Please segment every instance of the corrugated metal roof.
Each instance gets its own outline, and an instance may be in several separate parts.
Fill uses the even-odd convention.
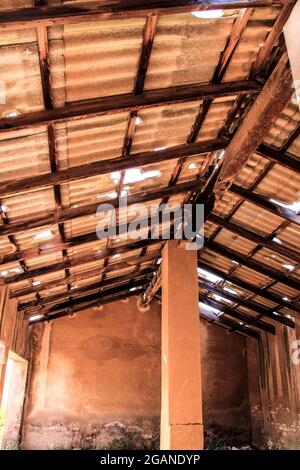
[[[264,142],[277,148],[280,148],[287,140],[289,136],[296,127],[299,122],[300,118],[300,113],[298,105],[292,100],[291,100],[288,105],[283,111],[280,116],[272,127],[268,135],[265,137]],[[295,148],[291,147],[289,149],[295,156],[299,155],[298,151],[294,152]]]
[[[255,248],[256,244],[225,229],[222,229],[213,240],[229,248],[245,255],[246,255],[252,251]]]
[[[145,22],[143,18],[133,19],[88,22],[68,25],[59,28],[55,27],[54,31],[50,33],[49,49],[51,62],[50,71],[54,81],[53,98],[55,106],[62,106],[63,102],[67,103],[106,96],[131,93],[133,90]]]
[[[38,128],[29,133],[31,135],[24,135],[24,132],[20,131],[11,136],[7,133],[0,133],[0,157],[2,166],[0,176],[0,181],[5,181],[42,174],[50,171],[49,152],[48,142],[46,130],[45,128]]]
[[[241,226],[246,227],[259,234],[265,235],[269,235],[280,226],[284,219],[263,209],[252,203],[245,201],[241,205],[234,214],[231,218],[231,221],[236,223]]]
[[[142,248],[131,244],[135,241],[133,236],[120,235],[118,240],[111,237],[97,239],[95,235],[98,221],[109,223],[110,214],[102,214],[101,218],[94,215],[80,216],[64,222],[16,232],[10,237],[0,236],[0,256],[11,254],[11,262],[2,263],[2,281],[16,274],[48,267],[50,271],[11,284],[12,292],[21,296],[20,302],[33,301],[41,307],[34,291],[38,290],[44,305],[56,306],[55,296],[60,294],[58,302],[81,298],[88,292],[105,285],[129,285],[124,276],[136,277],[145,269],[157,267],[164,241],[158,241]],[[62,107],[71,103],[102,97],[133,93],[146,23],[146,18],[103,20],[48,27],[51,92],[54,107]],[[147,90],[210,82],[227,43],[239,10],[226,11],[222,18],[211,20],[197,18],[191,14],[161,15],[158,20],[144,86]],[[122,156],[130,114],[119,110],[99,116],[83,116],[79,119],[54,124],[55,138],[54,158],[58,170],[66,170],[76,166]],[[0,108],[1,116],[14,116],[44,109],[36,29],[0,31],[0,79],[5,82],[6,101]],[[59,215],[61,210],[76,209],[97,202],[109,202],[120,191],[119,182],[109,173],[60,184],[60,202],[56,204],[54,186],[1,198],[2,212],[0,226]],[[138,111],[139,119],[133,130],[130,154],[187,144],[195,121],[202,109],[203,102],[196,97],[192,101],[146,107]],[[40,125],[24,129],[0,132],[1,183],[51,172],[47,127]],[[300,228],[294,223],[282,225],[284,219],[252,203],[243,200],[229,190],[216,199],[213,213],[268,239],[272,238],[275,230],[278,244],[298,250]],[[247,161],[235,180],[235,184],[255,193],[289,204],[299,200],[299,174],[279,164],[272,164],[264,157],[254,153]],[[280,11],[280,7],[254,8],[224,75],[223,82],[246,79]],[[175,166],[181,161],[177,184],[205,177],[218,160],[216,152],[179,159],[174,153],[174,159],[140,167],[142,173],[155,171],[157,176],[134,182],[124,182],[122,189],[130,196],[172,185]],[[287,281],[300,279],[298,266],[290,273],[282,266],[296,263],[293,259],[266,248],[207,221],[205,225],[205,236],[218,244],[285,274]],[[220,271],[256,287],[265,287],[272,279],[210,249],[204,247],[199,259]],[[195,141],[212,140],[219,136],[238,95],[214,98]],[[279,148],[285,143],[300,121],[300,112],[292,99],[266,137],[264,143]],[[296,297],[300,292],[278,281],[265,291],[281,297]],[[31,1],[3,0],[0,9],[16,8],[33,5]],[[196,193],[187,191],[167,198],[170,203],[183,203]],[[226,281],[222,286],[244,296],[253,297],[253,293]],[[300,159],[300,137],[289,146],[288,152]],[[253,298],[270,310],[277,305],[266,298],[262,294]],[[125,223],[125,208],[116,211],[119,224]],[[160,234],[169,227],[166,223],[153,231]],[[45,231],[51,234],[48,240],[41,239],[40,234]],[[64,262],[57,271],[51,272],[51,266]],[[240,307],[240,311],[255,315],[251,309]],[[163,201],[159,199],[145,204],[148,211],[151,204]],[[55,0],[48,0],[48,5],[56,4]],[[128,223],[136,215],[132,211]],[[199,180],[199,191],[204,184]],[[111,279],[112,284],[102,284]],[[238,112],[245,113],[243,106]],[[35,305],[28,312],[34,311]]]
[[[291,204],[296,201],[300,199],[299,195],[300,181],[300,174],[286,168],[284,168],[280,165],[275,165],[263,179],[256,188],[254,191],[265,196],[270,199],[274,199],[280,202]]]
[[[204,20],[196,17],[191,14],[179,14],[177,15],[164,15],[159,18],[147,74],[145,85],[146,90],[161,88],[194,83],[202,83],[209,82],[217,65],[220,53],[224,48],[234,20],[234,16],[223,17],[221,21],[215,20]]]

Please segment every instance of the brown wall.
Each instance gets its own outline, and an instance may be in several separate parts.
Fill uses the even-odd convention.
[[[35,327],[33,337],[35,344],[33,352],[32,381],[29,393],[24,431],[24,447],[34,449],[39,448],[72,447],[79,448],[93,446],[101,448],[107,446],[109,441],[117,440],[116,446],[136,445],[150,445],[157,435],[159,422],[160,360],[160,309],[156,303],[149,312],[140,312],[136,306],[136,299],[125,302],[121,301],[103,306],[103,310],[90,309],[73,317],[64,318]]]
[[[211,445],[211,442],[219,438],[229,444],[236,445],[240,443],[250,443],[250,408],[248,392],[246,338],[236,334],[227,334],[223,328],[205,323],[201,319],[202,366],[204,427],[207,446]]]
[[[32,372],[23,431],[23,447],[35,449],[41,448],[124,447],[154,447],[158,445],[160,413],[160,306],[155,302],[148,312],[140,312],[136,306],[136,297],[126,302],[121,301],[106,305],[100,310],[91,309],[71,317],[59,319],[52,322],[35,326],[32,333],[33,350]],[[204,384],[204,422],[210,438],[231,436],[234,427],[239,429],[239,437],[248,442],[250,426],[246,367],[244,353],[246,345],[245,339],[236,335],[227,335],[224,330],[201,322]]]
[[[300,364],[292,363],[292,354],[300,363],[300,349],[297,354],[295,341],[300,339],[300,331],[299,324],[295,330],[279,325],[276,329],[276,336],[262,334],[260,344],[248,338],[248,354],[249,386],[252,426],[252,439],[255,446],[262,449],[300,449]]]

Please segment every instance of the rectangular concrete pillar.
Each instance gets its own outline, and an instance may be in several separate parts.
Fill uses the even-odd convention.
[[[287,50],[291,67],[296,97],[300,109],[300,42],[299,38],[300,32],[300,0],[298,0],[295,5],[284,27],[284,33]]]
[[[203,449],[203,432],[202,409],[200,335],[200,328],[198,298],[197,251],[188,251],[183,247],[179,247],[176,240],[171,240],[166,243],[163,251],[162,264],[162,371],[161,436],[161,450],[195,450]]]

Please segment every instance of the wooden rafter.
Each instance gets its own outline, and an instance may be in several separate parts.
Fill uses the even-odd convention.
[[[86,297],[76,302],[77,303],[67,302],[62,309],[60,305],[57,312],[53,312],[46,311],[46,315],[42,313],[42,318],[38,318],[30,321],[31,324],[48,321],[65,316],[74,314],[78,311],[83,311],[84,309],[93,307],[132,296],[138,295],[143,292],[144,286],[138,288],[134,291],[130,293],[130,284],[126,286],[121,286],[114,288],[110,291],[105,291],[101,297],[97,294]],[[242,326],[237,322],[228,318],[220,317],[215,321],[219,324],[230,328],[232,332],[235,331],[259,339],[259,332],[251,328],[245,328],[245,324]],[[203,316],[203,318],[207,320],[207,318]],[[35,312],[35,315],[40,313]]]
[[[288,150],[288,149],[299,136],[300,134],[300,123],[298,123],[298,124],[294,130],[290,135],[287,140],[284,144],[280,150],[280,152],[281,154]],[[298,172],[299,170],[299,163],[298,165]]]
[[[278,41],[279,37],[282,32],[284,26],[289,17],[294,6],[294,3],[286,3],[281,10],[277,18],[260,51],[254,63],[251,68],[250,77],[254,77],[258,74],[262,72],[262,70],[270,56],[271,51]]]
[[[45,226],[52,225],[74,219],[80,217],[95,215],[100,203],[104,202],[109,203],[111,207],[118,208],[120,204],[119,198],[109,199],[111,200],[103,199],[91,204],[79,207],[70,208],[62,210],[60,216],[52,215],[31,220],[11,223],[0,227],[0,236],[7,235]],[[127,205],[142,203],[172,195],[183,193],[201,188],[202,180],[194,180],[187,182],[178,184],[172,187],[164,187],[154,190],[147,190],[127,197]]]
[[[79,311],[83,311],[88,308],[100,306],[101,305],[133,296],[138,295],[143,292],[143,287],[137,288],[137,290],[133,292],[129,292],[130,285],[125,285],[114,288],[110,291],[106,292],[105,295],[101,296],[100,297],[98,293],[82,299],[76,301],[76,303],[70,302],[60,311],[55,312],[50,315],[47,314],[47,310],[45,316],[41,311],[42,318],[30,320],[29,323],[32,324],[48,321],[66,316],[71,315]]]
[[[205,281],[201,280],[199,283],[199,287],[207,290],[225,299],[235,303],[255,312],[259,317],[264,316],[271,319],[275,321],[286,325],[293,328],[295,327],[294,321],[288,317],[283,315],[275,315],[273,310],[269,310],[257,302],[249,299],[245,300],[241,296],[233,294],[226,292],[220,287],[215,286]],[[223,309],[223,304],[220,304],[218,308]]]
[[[277,18],[262,47],[259,52],[257,57],[255,61],[252,65],[248,78],[251,79],[257,76],[265,75],[265,68],[267,59],[269,60],[272,55],[272,52],[279,41],[280,36],[283,28],[293,8],[293,4],[285,4],[279,13]],[[239,96],[235,101],[234,105],[230,111],[222,129],[220,133],[222,136],[223,134],[227,135],[236,116],[240,111],[243,107],[243,101],[245,97]]]
[[[199,267],[204,269],[209,272],[239,287],[265,299],[279,305],[275,309],[286,308],[292,310],[299,314],[300,314],[300,307],[294,304],[284,300],[277,294],[266,290],[268,286],[265,288],[260,288],[235,276],[232,274],[228,274],[208,264],[201,260]]]
[[[218,9],[222,8],[224,10],[229,9],[270,7],[270,5],[281,6],[287,3],[294,3],[294,0],[229,0],[225,1],[213,0],[159,0],[143,0],[143,2],[136,0],[127,0],[125,1],[117,0],[113,2],[108,0],[89,3],[83,3],[75,5],[65,5],[44,8],[42,7],[26,8],[15,10],[2,11],[0,14],[0,27],[4,29],[20,29],[31,28],[39,26],[52,26],[64,24],[70,24],[89,21],[139,17],[143,17],[153,13],[161,14],[188,13],[194,11]]]
[[[290,221],[296,224],[300,225],[300,215],[289,209],[281,207],[282,206],[277,205],[269,199],[256,192],[256,193],[236,185],[232,184],[230,187],[230,191],[243,199],[253,203],[258,206],[282,218]]]
[[[104,271],[98,268],[93,268],[95,269],[90,269],[82,273],[73,275],[71,273],[68,279],[64,278],[41,282],[41,284],[24,288],[19,289],[14,291],[10,293],[10,298],[24,297],[35,292],[46,291],[49,289],[64,286],[66,286],[66,282],[72,282],[87,281],[92,278],[99,277]],[[142,260],[136,256],[128,257],[120,262],[111,264],[106,267],[106,272],[113,272],[128,268],[134,268],[137,263],[142,263],[151,262],[155,260],[160,254],[160,252],[156,250],[148,255],[144,256]]]
[[[223,191],[228,188],[240,171],[245,163],[261,143],[269,131],[292,96],[292,75],[289,67],[287,53],[283,55],[255,101],[246,115],[234,136],[225,150],[224,161],[216,188],[217,192]]]
[[[297,251],[282,245],[280,245],[266,237],[256,234],[256,233],[218,216],[214,214],[209,214],[209,220],[214,223],[230,231],[255,243],[268,248],[273,251],[281,255],[296,261],[300,264],[300,253]]]
[[[214,241],[206,240],[205,247],[221,255],[226,257],[239,264],[241,264],[268,277],[286,285],[293,289],[300,290],[300,282],[296,279],[286,276],[284,272],[275,269],[265,265],[252,258],[249,258],[241,254],[234,250],[228,248]]]
[[[114,287],[110,289],[106,289],[103,293],[103,296],[111,295],[125,290],[129,290],[131,286],[137,287],[138,285],[142,286],[145,282],[144,278],[137,281],[133,281],[126,285],[122,285]],[[40,311],[41,314],[45,314],[47,315],[53,312],[54,313],[62,311],[74,306],[73,300],[67,300],[57,305],[53,305]],[[75,307],[76,307],[83,303],[89,302],[94,300],[100,302],[101,296],[97,291],[96,293],[92,293],[80,298],[76,299]]]
[[[209,320],[209,323],[213,323],[223,325],[228,329],[230,333],[240,333],[244,335],[252,337],[258,340],[260,339],[260,335],[259,331],[249,327],[241,326],[239,322],[235,321],[232,320],[227,317],[221,316],[222,317],[217,317],[217,319],[211,320]],[[208,320],[205,316],[202,317],[206,320]]]
[[[158,20],[158,15],[150,15],[147,19],[144,27],[142,44],[137,71],[135,79],[133,94],[135,95],[139,95],[143,92],[153,44]],[[136,111],[130,111],[128,118],[128,122],[123,145],[122,154],[123,158],[129,157],[138,116]],[[126,170],[122,170],[120,174],[120,178],[117,189],[118,198],[122,195]],[[140,256],[145,256],[147,247],[144,247]],[[109,238],[107,244],[107,249],[112,242]],[[108,265],[108,258],[104,260],[104,265]],[[139,269],[138,264],[135,269]],[[105,274],[103,274],[103,279],[105,278]]]
[[[37,39],[39,54],[40,67],[43,96],[45,109],[51,110],[53,107],[51,92],[51,83],[50,72],[49,55],[48,32],[47,27],[37,27]],[[55,131],[53,123],[49,123],[47,126],[47,136],[51,174],[55,174],[57,171],[57,156],[55,135]],[[56,211],[58,218],[62,210],[61,188],[59,184],[54,184],[53,188],[54,192]],[[65,241],[64,223],[59,223],[58,227],[62,243]],[[62,254],[65,265],[69,262],[67,251],[63,248]],[[65,268],[65,277],[68,278],[69,274],[68,268]],[[71,288],[70,284],[67,284],[67,289],[69,292]]]
[[[44,249],[41,247],[32,251],[27,250],[23,252],[17,252],[7,256],[1,261],[6,262],[15,260],[19,257],[32,255],[40,253],[41,254],[47,254],[62,248],[73,248],[83,243],[86,243],[98,240],[96,233],[92,233],[75,238],[69,241],[64,243],[63,245],[59,244],[47,249],[47,245]],[[233,231],[238,231],[241,236],[249,235],[247,230],[237,226],[227,224],[233,224],[228,221],[224,222],[218,219],[216,222],[224,223],[224,227],[231,229]],[[104,250],[102,254],[98,255],[98,259],[102,259],[113,254],[120,253],[126,251],[128,247],[123,247],[115,248],[111,251],[106,251]],[[281,247],[273,245],[270,241],[267,246],[272,249],[277,248],[281,251]],[[255,242],[263,243],[265,241],[254,234]],[[57,266],[58,269],[62,269],[67,264],[63,263],[58,263]],[[280,253],[284,255],[291,257],[293,253],[285,251]],[[10,282],[15,282],[16,278],[11,279],[7,278],[5,282],[12,281]],[[87,262],[91,261],[91,259],[83,258],[82,262]],[[119,227],[127,230],[127,225]],[[254,237],[250,238],[254,241]],[[255,269],[259,271],[258,267]],[[50,269],[54,269],[51,266]]]
[[[149,245],[159,243],[160,240],[154,239],[151,240],[147,239],[142,239],[120,247],[110,248],[99,253],[90,254],[85,256],[79,257],[72,260],[65,260],[61,262],[29,270],[25,273],[15,274],[2,278],[0,284],[1,285],[11,284],[17,282],[52,273],[68,268],[73,268],[95,261],[99,261],[108,257],[134,250],[142,248]],[[126,258],[125,262],[129,259],[136,259],[136,254],[134,257]]]
[[[271,324],[247,314],[237,311],[228,306],[221,303],[215,301],[205,295],[201,295],[201,301],[204,301],[208,305],[214,308],[221,310],[223,314],[228,315],[242,322],[244,326],[249,324],[255,326],[260,329],[269,333],[274,334],[276,333],[275,327]]]
[[[281,165],[298,173],[300,172],[299,159],[286,151],[282,151],[282,149],[277,149],[273,147],[263,144],[261,144],[255,152],[259,154],[264,157],[273,162]],[[291,145],[291,141],[289,137],[289,142],[288,146]],[[293,140],[297,137],[293,134]],[[285,145],[284,147],[289,148]],[[300,131],[300,125],[299,128]]]
[[[69,13],[63,18],[58,16],[53,20],[45,17],[45,12],[49,13],[49,6],[40,12],[43,17],[39,20],[35,16],[32,22],[23,23],[11,19],[7,16],[8,23],[2,23],[4,13],[4,19],[8,12],[0,13],[0,29],[6,27],[10,28],[13,23],[18,27],[36,26],[40,56],[41,73],[45,106],[45,111],[18,116],[14,118],[0,119],[0,130],[11,129],[18,129],[23,127],[39,125],[42,123],[47,125],[49,148],[49,154],[51,166],[51,173],[37,177],[27,178],[17,181],[0,183],[0,193],[2,198],[2,188],[4,196],[9,197],[28,191],[37,190],[41,188],[53,187],[56,201],[56,214],[26,223],[26,227],[19,222],[4,224],[0,229],[0,234],[12,237],[14,233],[18,233],[31,228],[52,224],[58,224],[59,230],[62,236],[62,241],[46,248],[44,252],[40,251],[40,247],[21,251],[16,245],[16,252],[3,257],[3,263],[18,259],[22,264],[25,257],[35,254],[52,253],[60,246],[63,254],[63,262],[49,267],[51,272],[56,272],[56,270],[65,269],[66,276],[64,280],[46,282],[45,285],[54,286],[67,284],[69,289],[72,276],[69,272],[69,268],[95,260],[95,257],[83,257],[69,261],[66,250],[69,243],[74,243],[74,239],[65,241],[63,223],[76,217],[94,214],[97,203],[77,208],[69,208],[63,209],[60,196],[60,184],[95,175],[108,173],[112,171],[120,171],[124,177],[126,168],[152,163],[146,159],[147,154],[154,158],[156,162],[164,161],[173,158],[183,162],[187,156],[186,152],[196,139],[200,128],[215,97],[233,95],[252,95],[260,91],[261,85],[252,80],[266,63],[266,52],[272,48],[279,33],[279,26],[284,17],[287,18],[293,2],[286,1],[258,58],[265,57],[261,65],[257,59],[248,80],[243,82],[244,88],[236,83],[228,85],[240,86],[239,90],[229,92],[227,83],[225,88],[204,89],[205,85],[196,85],[176,87],[165,90],[156,90],[142,93],[155,32],[158,16],[161,12],[160,7],[166,13],[170,7],[174,13],[177,8],[189,9],[216,8],[216,2],[212,3],[210,0],[203,2],[194,2],[192,8],[190,2],[178,1],[154,2],[144,1],[146,5],[140,6],[133,0],[123,3],[116,1],[110,11],[98,10],[104,6],[104,1],[99,5],[94,3],[92,7],[97,10],[92,12],[94,19],[111,17],[119,17],[128,15],[139,16],[145,16],[146,10],[148,15],[144,32],[144,37],[133,95],[126,95],[97,99],[68,105],[63,108],[52,109],[49,65],[48,61],[47,26],[49,20],[51,25],[58,24],[54,21],[78,22],[80,17],[86,20],[91,13],[91,5],[87,5],[87,10],[79,12],[81,6],[67,6]],[[62,176],[56,165],[56,155],[54,129],[55,123],[97,115],[119,112],[125,110],[129,111],[128,125],[121,158],[104,162],[98,162],[64,170]],[[188,139],[187,144],[182,147],[182,155],[172,155],[172,149],[164,150],[165,154],[158,152],[149,152],[138,155],[145,158],[145,163],[138,162],[134,164],[130,151],[138,109],[166,104],[203,99],[203,104],[193,128],[194,136]],[[225,73],[231,57],[235,50],[244,29],[248,21],[255,3],[247,0],[239,8],[243,7],[234,24],[234,28],[222,55],[214,75],[211,85],[218,86]],[[273,242],[257,235],[246,229],[239,227],[227,220],[224,222],[219,220],[220,225],[231,231],[254,241],[258,244],[258,249],[262,246],[267,246],[283,255],[298,261],[300,257],[291,249],[277,245]],[[256,151],[267,158],[272,162],[280,163],[297,171],[295,158],[287,152],[288,147],[299,134],[297,128],[282,148],[278,150],[268,146],[261,144]],[[245,191],[252,194],[248,197],[255,199],[255,203],[262,207],[262,203],[272,212],[279,214],[288,220],[298,215],[287,213],[280,209],[265,198],[252,192],[253,188],[249,191],[233,185],[232,192],[241,196],[242,200],[246,200]],[[63,301],[59,308],[58,316],[66,312],[77,311],[73,303],[74,299],[69,297],[67,305],[63,305],[68,292],[43,298],[43,303],[49,306],[50,302]],[[142,198],[137,201],[135,194],[131,203],[140,202],[158,198],[167,198],[173,194],[179,194],[177,191],[180,185],[176,185],[182,166],[179,165],[179,171],[175,173],[176,177],[173,182],[175,192],[161,192],[168,188],[162,188],[155,197],[152,192],[152,197],[144,192],[138,195]],[[101,259],[106,258],[103,271],[104,276],[107,271],[118,269],[115,265],[119,264],[119,269],[126,266],[127,259],[123,262],[108,266],[108,262],[111,251],[109,244],[101,255]],[[72,295],[78,296],[89,293],[87,297],[94,294],[95,284],[89,284],[83,287],[72,289]],[[136,264],[138,270],[138,265],[148,259],[155,259],[155,256],[144,256],[150,240],[145,240],[143,246],[141,259],[132,259]],[[275,277],[274,282],[285,282],[288,286],[293,279],[285,276],[285,281],[279,281],[283,275],[280,271],[271,270]],[[27,308],[37,308],[46,313],[47,307],[41,307],[38,296],[36,302]],[[203,189],[203,178],[200,178],[198,185],[192,186],[191,191]],[[25,275],[24,279],[32,280],[32,271],[27,269],[21,276]],[[37,290],[30,288],[22,289],[23,293],[26,289],[28,293],[36,292],[39,296],[40,286],[37,286]],[[3,280],[10,282],[16,282],[20,280],[17,275]],[[111,298],[120,295],[124,295],[122,291],[112,291]],[[247,262],[252,264],[252,270],[256,261],[251,258],[246,258]],[[119,195],[122,191],[123,177],[117,189]],[[99,287],[110,280],[102,278]],[[86,234],[83,239],[92,239],[92,234]],[[230,2],[232,7],[237,7],[239,2]],[[152,9],[148,10],[150,3],[157,6]],[[117,207],[118,201],[108,201]],[[235,321],[232,330],[239,329]],[[270,113],[274,120],[274,109],[271,109]],[[49,273],[46,269],[43,273],[34,275],[40,275]],[[226,148],[224,139],[221,148]],[[218,245],[214,241],[210,241],[214,246]],[[166,97],[159,93],[165,91]],[[109,164],[117,165],[112,169]],[[221,245],[221,250],[228,249]],[[131,248],[124,247],[124,252]],[[80,236],[76,242],[81,243]],[[277,98],[284,100],[283,95]],[[229,147],[234,146],[231,140]],[[277,4],[284,5],[280,0]],[[255,270],[261,271],[256,265]],[[20,16],[24,10],[19,10]],[[221,4],[217,1],[219,9]],[[57,9],[65,8],[63,5]],[[88,278],[88,273],[83,274]],[[291,305],[283,305],[289,308]],[[228,163],[227,157],[225,168]],[[258,0],[259,5],[263,3]],[[91,301],[86,298],[87,303]],[[257,100],[261,97],[262,91]],[[80,304],[82,309],[84,304]]]
[[[30,258],[38,256],[48,255],[56,252],[61,250],[82,247],[82,245],[93,242],[98,242],[99,238],[95,230],[83,235],[81,235],[66,239],[64,241],[56,242],[45,243],[35,247],[22,250],[17,250],[12,253],[0,257],[0,270],[2,265],[12,262],[18,261],[26,258]],[[125,223],[120,223],[116,222],[116,233],[127,233],[130,228],[130,222]],[[149,217],[141,218],[140,221],[141,225],[150,227],[152,222],[151,216]],[[105,257],[105,253],[102,255]],[[121,246],[120,249],[122,251]]]
[[[112,172],[125,170],[129,168],[168,161],[179,158],[182,156],[191,156],[208,153],[209,152],[222,149],[227,146],[227,141],[223,139],[213,139],[215,140],[205,141],[188,145],[180,145],[157,151],[151,151],[129,155],[125,157],[121,157],[84,164],[62,170],[58,170],[40,175],[4,182],[0,182],[0,194],[4,197],[10,197],[28,191],[43,189],[53,185],[61,184],[94,176],[104,175]]]
[[[228,82],[214,85],[208,84],[196,84],[180,86],[169,88],[146,91],[138,95],[128,94],[99,98],[91,100],[76,102],[52,109],[27,113],[22,115],[0,119],[0,130],[15,130],[25,128],[29,126],[39,126],[45,124],[71,121],[90,116],[97,116],[128,111],[137,111],[141,109],[149,108],[163,105],[200,100],[206,98],[214,98],[234,95],[239,94],[257,94],[262,86],[259,82],[252,80],[240,80],[242,81]]]
[[[236,47],[251,14],[249,9],[242,12],[241,10],[235,23],[230,37],[227,46],[224,51],[214,75],[213,81],[217,81],[222,80],[230,59]],[[265,44],[258,55],[257,59],[251,70],[249,78],[251,78],[259,72],[264,64],[266,54],[269,55],[279,37],[280,32],[288,17],[292,9],[292,5],[288,5],[283,7],[276,20],[268,36]],[[202,107],[190,135],[190,139],[196,138],[210,108],[212,100],[204,100]],[[279,109],[275,112],[271,105],[265,108],[265,113],[264,120],[267,116],[269,120],[268,124],[271,128],[272,123],[275,121],[284,105],[281,103]],[[208,194],[206,202],[211,201],[210,204],[206,204],[206,216],[210,213],[213,207],[213,199]],[[293,166],[294,161],[286,158],[283,164]],[[238,108],[239,100],[243,97],[239,97],[236,101],[238,107],[231,113],[233,118]],[[225,165],[228,165],[228,160],[227,147],[225,155]],[[257,141],[256,148],[261,142],[262,139]],[[220,174],[224,176],[224,169],[222,169]],[[236,152],[236,158],[239,158],[239,152]],[[282,95],[279,99],[286,99]],[[229,148],[233,144],[230,141]],[[220,191],[220,183],[217,190]],[[233,171],[230,168],[229,174]],[[214,187],[212,187],[212,192],[214,191]],[[259,94],[259,99],[262,93]],[[246,133],[244,137],[248,135]],[[232,179],[234,177],[232,173]]]
[[[90,285],[86,285],[79,287],[74,287],[72,290],[72,295],[75,296],[85,293],[88,290],[103,291],[107,288],[111,288],[115,285],[125,284],[132,280],[137,281],[141,278],[148,277],[153,273],[153,268],[145,268],[140,272],[138,276],[135,274],[128,274],[115,277],[111,279],[107,279]],[[50,295],[43,299],[44,301],[44,305],[56,303],[66,297],[66,292],[60,292],[62,293]],[[27,310],[31,308],[35,308],[39,306],[38,302],[35,300],[29,300],[31,301],[20,302],[18,305],[19,310]]]
[[[239,10],[240,11],[234,23],[232,30],[214,73],[211,82],[213,85],[221,82],[230,63],[232,57],[237,47],[251,15],[253,10],[251,8]],[[188,138],[188,143],[195,142],[199,133],[210,108],[214,100],[210,98],[204,100]]]
[[[229,333],[236,333],[248,336],[253,337],[258,340],[260,339],[260,332],[244,324],[242,325],[238,322],[232,318],[228,318],[227,316],[222,315],[215,318],[209,318],[201,312],[201,307],[199,313],[201,318],[210,324],[213,323],[218,326],[225,327]]]

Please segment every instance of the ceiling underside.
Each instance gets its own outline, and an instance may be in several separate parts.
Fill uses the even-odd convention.
[[[9,284],[12,297],[18,297],[19,308],[27,316],[42,321],[70,314],[85,308],[144,292],[158,268],[165,240],[134,240],[126,233],[117,239],[106,237],[99,239],[96,234],[96,209],[99,202],[110,201],[118,208],[118,197],[126,192],[132,204],[140,203],[193,201],[208,188],[223,149],[227,147],[285,50],[282,28],[293,5],[288,2],[227,2],[222,18],[212,19],[197,18],[188,11],[190,2],[177,2],[183,10],[175,9],[176,2],[155,2],[173,6],[166,11],[162,8],[140,10],[120,8],[108,15],[92,13],[84,17],[57,15],[60,7],[39,15],[38,1],[31,17],[22,9],[14,17],[7,12],[9,8],[34,7],[30,0],[6,0],[0,8],[0,79],[5,89],[5,103],[0,105],[0,196],[1,210],[0,233],[0,284]],[[202,316],[236,332],[257,337],[260,329],[274,334],[274,326],[277,322],[293,327],[293,318],[300,313],[299,203],[300,114],[297,102],[291,98],[255,152],[249,157],[228,188],[217,195],[213,209],[206,216],[204,249],[199,252],[199,287]],[[126,169],[132,167],[157,175],[139,182],[126,182]],[[117,223],[124,226],[124,215],[120,208]],[[112,172],[120,171],[120,179],[112,178]],[[51,233],[51,239],[43,240],[40,235]],[[49,7],[62,3],[48,1]],[[78,2],[67,2],[70,8]]]

